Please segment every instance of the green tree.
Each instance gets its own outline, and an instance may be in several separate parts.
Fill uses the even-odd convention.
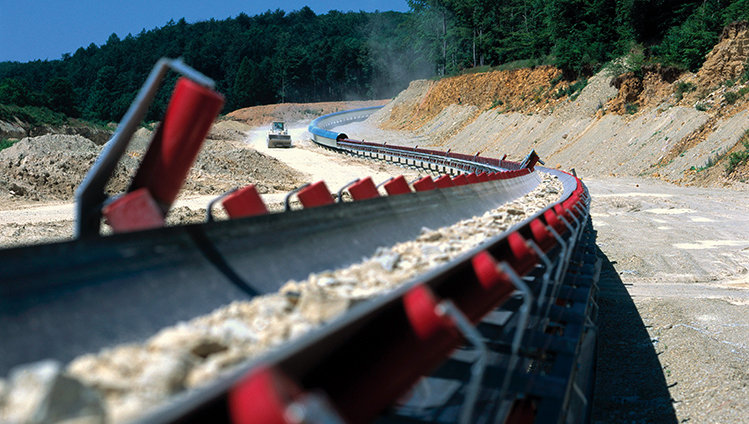
[[[258,65],[251,61],[248,57],[244,57],[236,74],[233,89],[233,108],[240,108],[259,104],[259,87],[262,83],[260,80]]]
[[[115,84],[117,77],[117,71],[115,67],[111,66],[103,66],[97,73],[96,79],[87,100],[86,107],[85,116],[90,119],[102,121],[116,121],[120,117],[114,116],[112,106],[116,99],[117,88]]]
[[[22,106],[39,105],[38,95],[31,90],[25,82],[11,78],[5,78],[0,84],[0,104],[14,105],[24,107]]]
[[[667,31],[662,43],[654,49],[660,55],[666,63],[683,67],[696,72],[704,61],[704,57],[712,48],[716,44],[723,25],[723,14],[721,13],[720,0],[708,0],[703,3],[681,24],[672,27]]]
[[[70,117],[76,118],[80,116],[80,112],[77,108],[76,103],[76,95],[74,91],[73,86],[69,79],[62,77],[56,77],[48,80],[44,87],[44,94],[46,95],[49,108],[55,111],[61,112]]]

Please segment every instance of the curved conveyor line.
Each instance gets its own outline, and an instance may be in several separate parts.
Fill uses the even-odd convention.
[[[535,188],[540,180],[535,172],[518,178],[341,204],[242,219],[159,229],[92,239],[0,250],[0,339],[3,345],[0,357],[0,375],[5,375],[12,366],[48,358],[67,361],[79,355],[117,344],[143,340],[163,327],[207,313],[234,300],[275,291],[290,279],[304,279],[310,273],[346,266],[374,253],[376,248],[415,238],[423,227],[437,228],[477,215],[521,196]],[[575,178],[559,173],[564,179],[567,193],[574,189]]]

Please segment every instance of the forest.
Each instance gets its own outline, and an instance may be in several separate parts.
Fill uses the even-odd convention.
[[[561,68],[569,81],[591,74],[618,57],[634,52],[639,63],[658,63],[693,71],[698,68],[728,22],[749,18],[749,0],[508,0],[500,2],[484,0],[408,0],[410,12],[331,12],[316,15],[308,6],[288,13],[279,9],[252,16],[242,13],[232,18],[188,23],[184,19],[122,38],[113,33],[104,45],[91,44],[56,60],[26,62],[0,62],[0,106],[7,108],[39,108],[75,118],[104,123],[120,120],[159,57],[178,57],[216,81],[217,90],[226,96],[225,112],[248,106],[286,102],[308,102],[392,98],[412,80],[491,70],[495,67],[553,65]],[[158,120],[167,104],[170,90],[161,90],[146,119]],[[169,88],[178,76],[170,74],[164,84]]]

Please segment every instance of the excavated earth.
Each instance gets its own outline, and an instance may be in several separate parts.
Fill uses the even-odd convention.
[[[417,81],[365,122],[340,128],[353,138],[431,148],[519,160],[534,148],[550,167],[577,171],[593,196],[592,217],[603,265],[600,294],[598,371],[592,421],[603,423],[744,422],[749,414],[749,323],[749,221],[747,217],[749,165],[745,160],[728,173],[727,163],[743,150],[749,128],[746,73],[749,38],[745,22],[728,26],[702,68],[694,75],[656,66],[616,76],[605,70],[589,78],[583,89],[570,95],[571,82],[562,81],[558,70],[548,67],[470,75],[436,81]],[[265,305],[229,305],[214,317],[203,317],[157,334],[143,346],[124,346],[83,357],[70,364],[44,363],[0,382],[0,409],[6,414],[40,405],[26,402],[9,387],[39,388],[28,380],[69,381],[81,391],[79,413],[99,423],[107,413],[116,420],[185,390],[257,353],[253,350],[240,352],[231,340],[259,340],[274,346],[305,331],[373,293],[367,275],[373,269],[396,270],[401,263],[441,262],[447,256],[455,233],[460,230],[425,230],[420,241],[448,241],[438,247],[416,248],[416,257],[394,247],[379,251],[356,269],[309,277],[307,282],[290,282]],[[269,202],[278,202],[281,192],[329,172],[337,182],[350,177],[345,168],[352,165],[360,175],[378,174],[378,178],[405,171],[335,156],[306,142],[303,129],[296,130],[297,149],[271,151],[262,148],[262,126],[278,118],[307,121],[316,115],[370,104],[344,105],[297,105],[284,112],[280,107],[238,110],[217,125],[203,160],[192,169],[184,203],[203,194],[215,196],[226,189],[252,181],[262,187]],[[72,234],[72,216],[66,208],[75,187],[95,155],[97,146],[75,136],[62,139],[27,139],[0,153],[0,244],[6,246],[63,239]],[[204,218],[206,202],[175,208],[170,223],[193,222]],[[109,190],[115,192],[124,189],[131,166],[126,158]],[[324,169],[309,163],[317,156],[326,156]],[[141,388],[142,395],[132,394],[120,381]],[[176,353],[165,348],[166,339],[179,346]],[[142,152],[135,149],[127,155],[135,162]],[[514,213],[497,211],[486,217],[508,216]],[[468,237],[478,242],[486,235]],[[155,386],[137,386],[150,380]]]
[[[353,124],[340,129],[352,137],[467,153],[520,160],[534,148],[550,167],[577,171],[592,193],[592,217],[603,265],[600,296],[598,369],[592,421],[603,423],[717,422],[742,423],[749,414],[749,343],[749,248],[748,189],[749,165],[745,159],[729,172],[727,166],[733,155],[745,152],[749,131],[746,70],[749,42],[746,22],[729,26],[696,75],[655,66],[644,68],[642,77],[630,72],[614,78],[606,69],[588,79],[586,87],[574,96],[556,97],[566,86],[554,86],[558,74],[547,68],[416,82],[363,124]],[[409,130],[407,137],[398,130]]]

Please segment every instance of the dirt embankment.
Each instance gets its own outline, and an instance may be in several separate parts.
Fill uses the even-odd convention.
[[[90,169],[102,148],[91,140],[77,135],[50,134],[38,137],[29,137],[0,152],[0,198],[10,202],[41,201],[73,201],[76,189]],[[219,123],[209,135],[183,187],[183,194],[220,194],[234,188],[254,183],[261,193],[291,190],[304,181],[304,176],[273,158],[239,144],[244,135]],[[107,187],[108,193],[112,194],[126,191],[152,136],[150,131],[141,128],[135,135],[126,153],[120,161]]]
[[[583,84],[562,82],[558,70],[548,67],[467,75],[436,81],[415,81],[393,101],[370,119],[370,124],[386,129],[414,131],[420,145],[472,154],[480,150],[486,157],[507,155],[518,160],[534,148],[551,167],[574,168],[585,176],[649,176],[686,184],[713,185],[730,185],[749,178],[749,165],[743,164],[728,176],[726,172],[726,164],[732,153],[745,151],[742,138],[749,128],[749,84],[742,78],[749,53],[749,35],[746,22],[728,26],[698,74],[684,73],[676,69],[651,66],[613,78],[609,69],[589,78],[583,90],[575,90]]]

